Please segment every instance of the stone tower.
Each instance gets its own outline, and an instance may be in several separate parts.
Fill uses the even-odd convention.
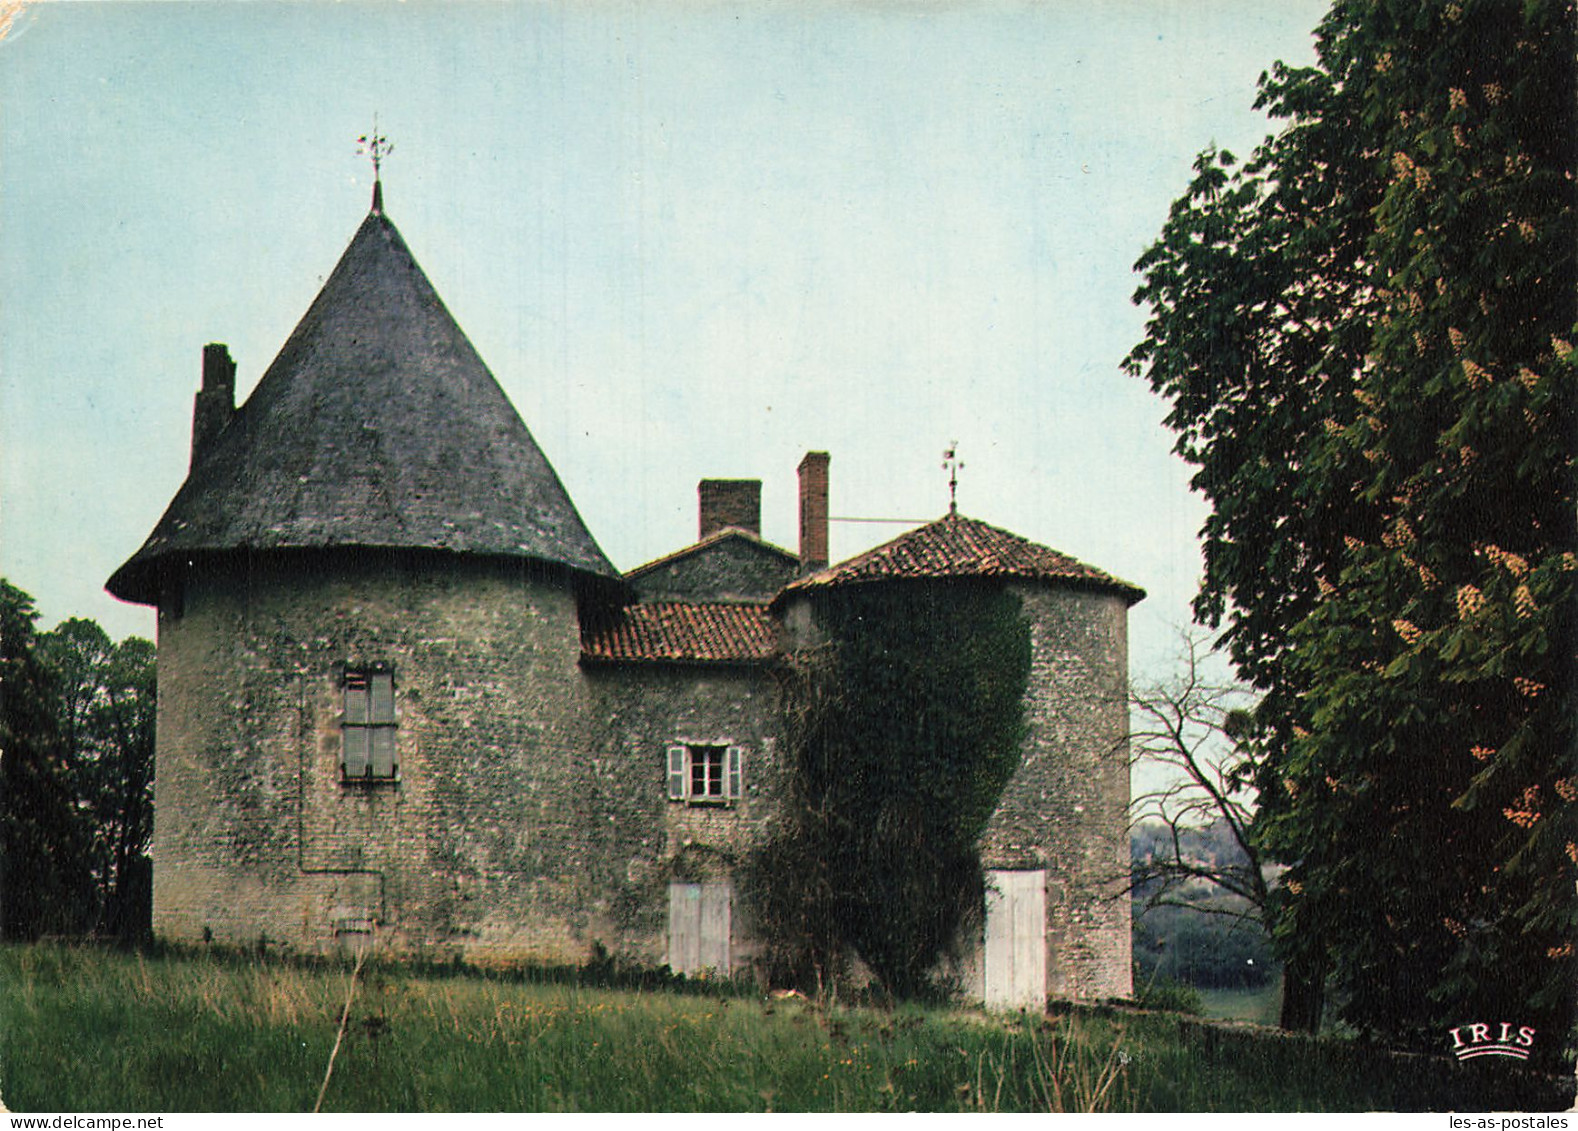
[[[107,584],[116,597],[158,607],[159,699],[154,867],[154,928],[163,938],[257,943],[262,939],[313,952],[376,932],[396,949],[435,948],[481,957],[562,957],[585,897],[575,855],[542,848],[579,819],[562,801],[576,794],[585,694],[578,670],[580,605],[619,604],[624,587],[508,399],[442,303],[377,200],[322,290],[244,405],[232,407],[234,366],[223,347],[208,346],[195,415],[191,471],[151,536]]]
[[[789,583],[773,603],[793,642],[817,639],[819,602],[832,590],[855,586],[928,586],[944,601],[950,586],[1000,587],[1015,595],[1030,631],[1031,667],[1024,699],[1026,731],[1019,764],[982,836],[981,851],[987,878],[985,936],[962,974],[972,996],[997,1006],[1057,997],[1089,999],[1131,993],[1128,810],[1127,612],[1144,591],[1066,555],[980,521],[952,512],[855,558]]]

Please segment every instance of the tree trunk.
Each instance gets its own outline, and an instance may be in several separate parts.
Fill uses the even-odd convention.
[[[1314,1034],[1319,1030],[1324,994],[1324,969],[1321,963],[1305,957],[1295,957],[1284,964],[1279,1026],[1286,1030]]]

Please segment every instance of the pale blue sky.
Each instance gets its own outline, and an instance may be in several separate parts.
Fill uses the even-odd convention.
[[[47,3],[22,10],[0,47],[0,572],[37,598],[46,624],[74,614],[95,617],[114,635],[154,633],[151,613],[104,595],[103,581],[145,538],[184,477],[202,344],[228,342],[250,393],[368,210],[371,169],[355,152],[374,115],[396,147],[384,170],[387,212],[539,441],[606,553],[625,570],[693,540],[697,480],[710,476],[763,478],[764,535],[795,547],[795,467],[805,449],[830,450],[834,514],[933,518],[947,509],[943,447],[960,441],[960,511],[1075,555],[1150,590],[1131,615],[1133,670],[1142,679],[1165,671],[1200,570],[1195,535],[1204,513],[1160,423],[1166,407],[1118,365],[1144,328],[1131,268],[1186,185],[1193,155],[1212,142],[1247,152],[1270,128],[1252,109],[1255,78],[1276,59],[1308,63],[1323,3],[1240,0],[966,3],[216,3]],[[892,537],[902,528],[834,525],[835,558]]]

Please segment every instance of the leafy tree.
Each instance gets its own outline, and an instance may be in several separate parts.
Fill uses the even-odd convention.
[[[75,797],[92,820],[90,864],[99,892],[98,928],[121,938],[137,937],[147,930],[150,896],[147,851],[152,832],[152,788],[156,709],[155,657],[153,644],[135,636],[115,645],[96,622],[74,617],[39,638],[45,662],[55,671],[59,696],[58,714],[65,761]]]
[[[91,913],[92,889],[86,850],[90,831],[75,802],[61,736],[58,680],[41,659],[34,623],[38,615],[30,596],[0,579],[0,934],[7,938],[33,938],[46,933],[70,933],[80,930]]]
[[[1513,1014],[1553,1035],[1571,1018],[1575,913],[1574,632],[1575,309],[1575,13],[1571,0],[1338,1],[1317,31],[1318,65],[1264,75],[1258,105],[1287,124],[1241,167],[1231,154],[1207,149],[1156,243],[1138,262],[1151,322],[1125,364],[1172,403],[1168,420],[1213,510],[1202,533],[1206,566],[1196,617],[1219,627],[1241,676],[1261,693],[1256,737],[1263,745],[1255,839],[1290,868],[1268,903],[1294,986],[1283,1021],[1312,1027],[1327,970],[1345,994],[1344,1016],[1360,1029],[1431,1044],[1462,1017]]]
[[[32,598],[0,580],[0,829],[0,890],[4,906],[0,929],[8,937],[105,932],[128,940],[147,933],[151,905],[150,871],[147,853],[151,832],[155,710],[154,645],[136,637],[114,644],[94,621],[70,619],[48,633],[37,633]]]
[[[1014,595],[989,586],[914,584],[848,587],[822,595],[817,618],[828,642],[790,659],[783,688],[790,780],[781,830],[750,861],[745,878],[759,919],[778,943],[770,976],[824,986],[847,954],[859,955],[888,993],[907,997],[927,992],[937,963],[981,916],[983,877],[977,842],[1020,758],[1024,696],[1030,669],[1029,632]]]

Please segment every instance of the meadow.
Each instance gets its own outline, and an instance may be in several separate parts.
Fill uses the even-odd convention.
[[[1121,1009],[1057,1007],[1047,1016],[994,1016],[973,1011],[905,1006],[889,1010],[774,999],[732,988],[598,989],[585,977],[552,979],[369,965],[357,976],[348,1011],[351,969],[234,955],[125,953],[87,947],[42,944],[0,946],[0,1096],[16,1111],[310,1111],[319,1103],[325,1111],[721,1111],[1376,1110],[1566,1108],[1572,1083],[1535,1078],[1505,1065],[1391,1056],[1349,1041],[1311,1040]]]
[[[1244,1021],[1263,1026],[1275,1026],[1279,1015],[1281,984],[1279,976],[1265,985],[1247,988],[1199,988],[1197,992],[1201,1000],[1201,1015],[1210,1019]]]

